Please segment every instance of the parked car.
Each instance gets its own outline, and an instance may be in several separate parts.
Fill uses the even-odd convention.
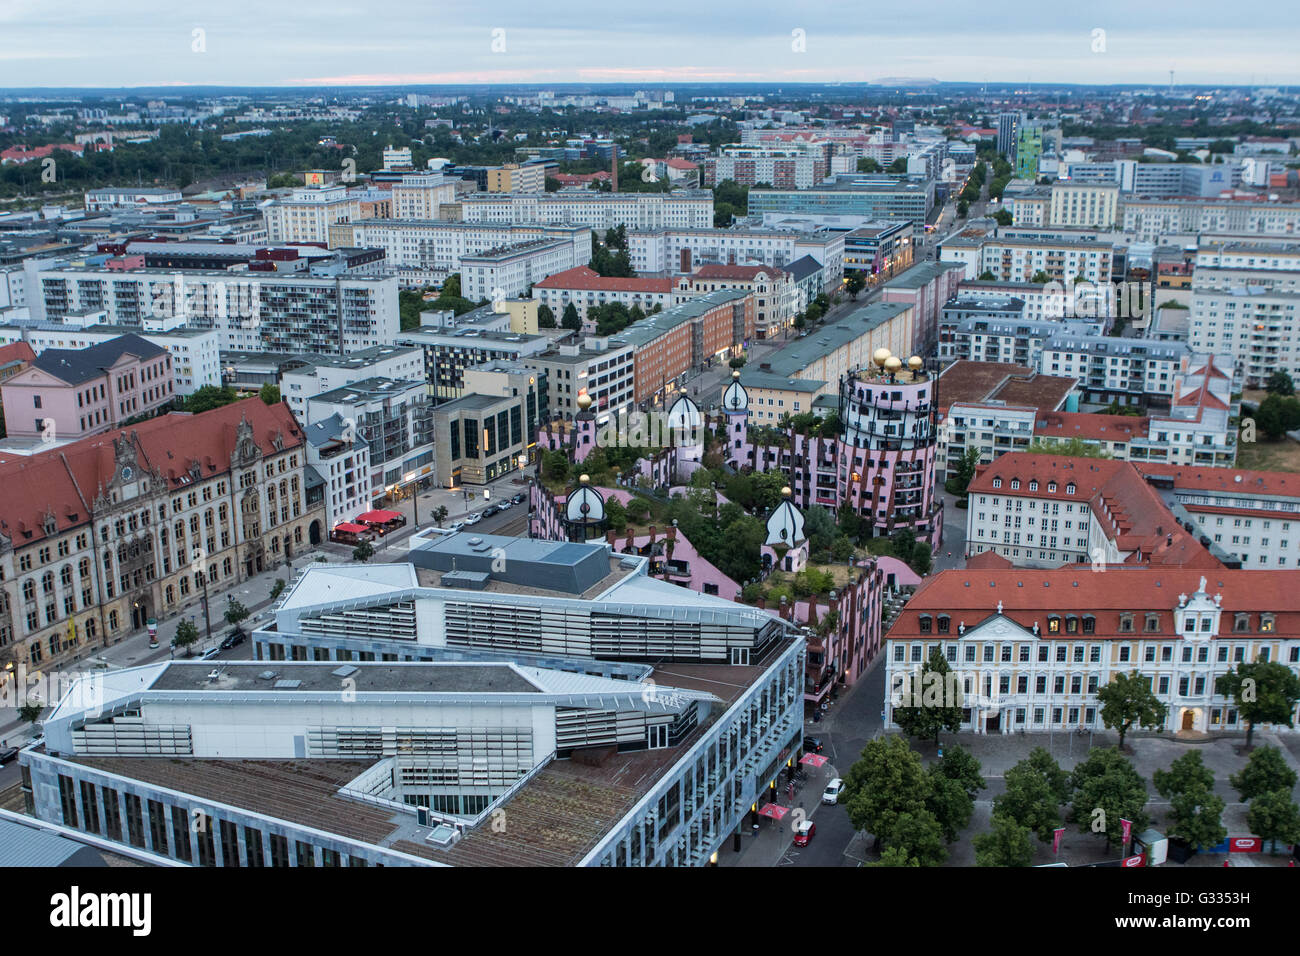
[[[844,788],[844,781],[838,777],[831,780],[824,790],[821,801],[825,804],[837,805],[838,799]]]
[[[465,526],[463,522],[455,522],[444,529],[446,533],[454,533],[462,531]]]
[[[209,649],[201,655],[201,660],[208,660],[217,656],[222,648],[220,646],[216,646]]]
[[[527,496],[523,493],[516,493],[510,500],[515,504],[519,504],[524,502]]]
[[[498,514],[501,510],[500,505],[493,504],[486,507],[482,513],[482,517],[486,518]]]
[[[0,749],[0,767],[17,758],[20,749],[12,747]]]
[[[497,506],[500,511],[508,510],[513,507],[514,502],[510,499],[503,499]]]
[[[236,629],[221,642],[220,647],[223,650],[229,650],[242,643],[246,640],[247,636],[245,632],[240,629]]]
[[[823,746],[821,739],[813,736],[805,736],[803,742],[803,750],[807,753],[821,753]]]
[[[482,514],[478,513],[469,513],[464,520],[464,525],[473,525],[482,520]]]
[[[798,824],[795,831],[793,842],[795,846],[807,846],[810,841],[814,836],[816,831],[814,822],[810,820],[805,819]]]

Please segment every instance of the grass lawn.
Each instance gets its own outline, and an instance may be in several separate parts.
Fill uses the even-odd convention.
[[[1237,468],[1249,470],[1259,470],[1300,472],[1300,444],[1284,438],[1276,441],[1239,442],[1237,448]]]

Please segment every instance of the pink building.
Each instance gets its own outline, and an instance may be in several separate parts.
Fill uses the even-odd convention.
[[[934,262],[921,263],[887,282],[881,292],[880,301],[913,305],[915,312],[915,340],[910,348],[914,354],[932,354],[937,343],[939,319],[944,304],[958,292],[958,286],[966,277],[966,264],[959,262]]]
[[[722,406],[727,421],[728,461],[734,467],[759,471],[780,470],[788,476],[795,504],[801,508],[820,504],[836,513],[845,504],[870,521],[879,537],[907,528],[935,550],[942,544],[943,501],[935,492],[935,465],[937,450],[936,381],[919,363],[906,368],[892,355],[884,364],[850,373],[840,383],[838,414],[841,428],[836,436],[816,437],[791,429],[775,444],[753,444],[748,434],[748,394],[737,379],[724,392]]]
[[[155,412],[175,399],[175,383],[170,352],[130,333],[85,349],[46,349],[29,367],[0,385],[0,400],[3,404],[7,434],[12,437],[44,437],[52,441],[74,440],[117,428],[127,420]]]

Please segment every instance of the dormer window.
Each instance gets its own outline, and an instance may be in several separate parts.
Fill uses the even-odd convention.
[[[999,478],[993,478],[993,487],[996,489],[1001,488],[1002,484],[1002,480]]]
[[[1233,632],[1243,632],[1248,631],[1249,625],[1249,613],[1236,612],[1234,616]]]
[[[1057,616],[1048,616],[1048,633],[1059,633],[1061,629],[1061,619]]]
[[[1029,491],[1033,492],[1037,491],[1039,486],[1037,480],[1032,480],[1029,484]]]
[[[1159,617],[1157,614],[1149,613],[1145,617],[1144,631],[1148,632],[1157,632],[1160,630],[1159,623]]]
[[[941,615],[937,617],[938,631],[940,633],[950,633],[950,618],[946,615]]]
[[[1275,619],[1273,613],[1261,613],[1260,631],[1264,633],[1270,633],[1274,631]]]
[[[1119,625],[1119,631],[1123,633],[1132,633],[1134,629],[1134,615],[1130,613],[1121,614]]]
[[[1057,483],[1053,481],[1048,483],[1048,489],[1049,493],[1055,493],[1057,490]]]
[[[1020,486],[1020,482],[1019,479],[1013,479],[1011,482],[1011,490],[1019,490]]]
[[[1073,482],[1066,485],[1066,495],[1074,495],[1076,491],[1076,486]]]
[[[1095,633],[1095,627],[1096,621],[1094,617],[1090,615],[1085,615],[1082,620],[1083,632],[1089,634]]]
[[[919,629],[920,633],[930,633],[932,626],[932,618],[928,615],[921,615],[919,618]]]

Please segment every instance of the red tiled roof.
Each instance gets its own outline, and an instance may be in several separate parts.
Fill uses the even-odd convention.
[[[1064,439],[1078,438],[1082,440],[1111,441],[1127,442],[1148,435],[1149,420],[1145,417],[1093,413],[1049,412],[1037,421],[1035,428],[1035,437],[1043,436]]]
[[[1130,554],[1125,563],[1189,567],[1222,567],[1197,539],[1182,528],[1157,493],[1130,462],[1013,452],[977,469],[976,477],[970,483],[969,492],[1041,499],[1087,502],[1092,512],[1119,549]],[[1076,486],[1074,496],[1066,492],[1071,482]],[[993,481],[1000,478],[1002,486],[994,488]],[[1030,482],[1037,481],[1037,489],[1030,491]],[[1012,489],[1012,482],[1018,478],[1020,487]]]
[[[138,467],[160,473],[170,491],[193,483],[189,469],[197,464],[204,479],[230,471],[238,424],[246,417],[264,454],[278,454],[273,442],[278,433],[285,451],[303,444],[303,435],[287,406],[280,402],[269,407],[258,398],[251,398],[196,415],[174,412],[31,456],[0,456],[0,487],[5,490],[0,532],[18,548],[45,538],[44,525],[47,514],[54,515],[56,534],[88,522],[90,505],[114,477],[116,462],[114,442],[124,438],[135,443]]]
[[[1011,561],[994,551],[981,551],[967,560],[966,565],[966,570],[1005,570],[1015,567]]]
[[[655,293],[667,294],[672,292],[674,280],[670,277],[658,278],[618,277],[604,277],[586,266],[579,266],[552,275],[534,284],[534,288],[549,289],[572,289],[586,291],[632,292]]]
[[[1041,637],[1075,640],[1101,638],[1142,638],[1148,611],[1160,617],[1160,639],[1178,638],[1173,612],[1180,596],[1194,594],[1203,575],[1208,595],[1222,595],[1221,607],[1228,612],[1251,613],[1251,631],[1257,631],[1260,611],[1276,614],[1276,634],[1283,637],[1300,637],[1300,570],[1232,570],[1224,568],[1191,569],[1117,566],[1094,572],[1089,565],[1057,569],[980,570],[971,568],[943,571],[926,579],[905,606],[889,632],[888,639],[910,638],[921,635],[917,618],[923,613],[950,615],[953,637],[960,622],[969,630],[996,613],[997,603],[1002,602],[1004,615],[1030,630],[1038,622]],[[1095,634],[1047,632],[1047,613],[1092,615],[1096,622]],[[1119,632],[1120,616],[1127,613],[1135,615],[1133,632]],[[1221,618],[1220,634],[1231,633],[1232,621],[1229,616],[1226,626]]]
[[[1136,465],[1143,475],[1170,477],[1177,490],[1195,490],[1300,497],[1300,474],[1281,471],[1260,471],[1218,467],[1200,467],[1185,465],[1143,462]]]
[[[676,158],[665,160],[665,165],[671,168],[683,170],[695,170],[699,168],[698,164],[689,161],[684,159]]]
[[[35,360],[35,353],[27,342],[19,341],[0,347],[0,367],[16,361],[23,361],[30,364]]]
[[[699,267],[692,276],[696,278],[706,278],[752,280],[759,274],[765,273],[774,276],[781,276],[785,272],[779,268],[763,265],[749,266],[741,265],[707,264]]]

